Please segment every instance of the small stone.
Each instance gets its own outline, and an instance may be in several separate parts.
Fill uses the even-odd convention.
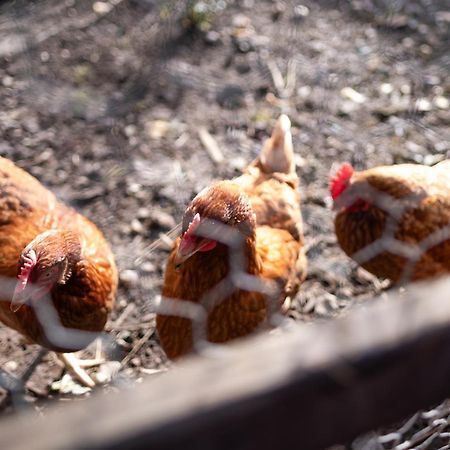
[[[366,64],[367,69],[372,72],[378,71],[380,67],[382,63],[382,62],[381,58],[376,54],[375,53],[368,56]]]
[[[446,141],[438,141],[440,142],[436,142],[434,148],[436,152],[441,153],[446,153],[450,148],[450,146],[448,142]]]
[[[152,222],[162,228],[171,229],[175,227],[176,223],[173,217],[169,214],[162,210],[156,209],[155,209],[151,211],[151,215],[150,215]]]
[[[402,40],[402,44],[404,47],[409,49],[415,47],[416,43],[411,37],[406,37]]]
[[[112,6],[110,3],[99,1],[95,2],[94,1],[93,7],[92,5],[93,10],[96,14],[103,15],[108,13],[112,10]]]
[[[120,280],[125,286],[130,287],[134,287],[138,285],[139,281],[139,276],[136,270],[127,269],[120,272]]]
[[[294,155],[294,159],[296,167],[305,167],[307,163],[305,158],[304,158],[300,155],[296,153]]]
[[[111,382],[116,375],[119,371],[121,367],[120,361],[108,361],[101,365],[99,369],[93,376],[93,377],[98,384],[105,384]]]
[[[4,367],[7,371],[14,372],[17,370],[18,366],[17,362],[13,360],[9,360],[11,361],[7,361],[4,365]]]
[[[145,261],[147,262],[142,263],[140,267],[140,269],[144,272],[148,273],[152,273],[156,271],[156,265],[149,261]]]
[[[419,48],[420,53],[425,56],[429,56],[432,54],[433,50],[430,45],[425,44],[421,44]]]
[[[353,102],[358,104],[362,104],[366,101],[366,97],[352,88],[350,87],[344,87],[341,91],[341,96],[348,99]]]
[[[107,376],[107,375],[101,372],[97,372],[99,373],[95,373],[94,377],[93,377],[96,383],[99,384],[99,385],[108,383],[110,380]]]
[[[437,11],[435,15],[436,21],[443,22],[445,23],[446,22],[450,24],[450,11],[446,11],[442,10],[444,11]]]
[[[123,299],[121,299],[118,303],[118,309],[121,310],[125,308],[128,304],[127,300]]]
[[[14,81],[13,77],[7,75],[3,77],[2,82],[3,86],[7,87],[11,87],[12,86]]]
[[[146,207],[142,207],[137,210],[136,217],[139,219],[147,219],[152,216],[151,215],[152,213],[150,209]]]
[[[380,93],[385,94],[383,95],[388,95],[392,93],[393,91],[393,86],[389,83],[384,83],[380,85],[379,89]]]
[[[240,86],[228,84],[228,85],[224,86],[222,90],[218,93],[216,98],[219,104],[223,107],[229,109],[236,109],[242,107],[244,103],[244,90]]]
[[[142,187],[140,184],[136,183],[130,183],[127,187],[127,192],[130,194],[136,194],[141,191]]]
[[[355,111],[359,109],[359,107],[357,103],[350,101],[343,101],[339,108],[339,110],[342,114],[346,115],[350,114]]]
[[[252,51],[254,51],[255,48],[253,44],[252,40],[250,36],[247,37],[234,39],[235,45],[238,51],[243,54],[248,53]]]
[[[450,104],[449,99],[443,96],[436,96],[433,100],[434,105],[438,108],[444,110],[449,109]]]
[[[236,28],[247,28],[251,26],[251,22],[250,18],[242,14],[237,14],[239,15],[234,16],[232,20],[232,26]]]
[[[236,55],[235,62],[236,69],[238,73],[243,74],[248,73],[251,71],[251,67],[244,55]]]
[[[435,86],[441,83],[441,80],[439,76],[433,75],[425,75],[424,80],[424,81],[427,85],[434,86]]]
[[[428,99],[424,98],[418,98],[415,103],[415,109],[420,112],[426,112],[431,111],[432,107],[431,103]]]
[[[207,32],[204,39],[207,44],[212,45],[216,45],[221,42],[221,36],[219,32],[212,30]]]
[[[416,153],[423,154],[426,152],[426,149],[423,147],[412,141],[407,141],[405,144],[406,149],[412,153]]]
[[[306,86],[302,86],[298,89],[298,93],[300,97],[305,98],[309,97],[311,95],[312,91],[311,87],[304,85]]]
[[[130,360],[130,365],[134,367],[140,367],[142,364],[141,359],[139,357],[135,357]]]
[[[247,159],[241,156],[236,156],[238,157],[232,158],[229,162],[231,167],[238,170],[243,170],[248,164],[248,163]]]
[[[306,18],[309,15],[310,11],[308,7],[304,5],[299,4],[294,7],[294,18],[297,19],[297,20]]]
[[[128,125],[124,128],[124,132],[127,137],[130,137],[135,135],[137,131],[137,127],[136,126],[131,124],[132,125]]]
[[[400,88],[400,92],[404,95],[410,95],[411,93],[411,86],[408,84],[403,84]]]
[[[424,156],[423,161],[424,164],[430,166],[432,166],[444,160],[445,158],[445,156],[441,154],[437,154],[431,155],[433,154],[428,154]]]
[[[48,52],[44,51],[42,53],[41,51],[40,58],[42,62],[48,62],[50,58],[50,54]]]
[[[143,234],[144,230],[144,228],[141,222],[137,219],[133,219],[131,222],[130,227],[130,229],[134,232],[138,234]]]
[[[168,121],[162,120],[154,120],[146,124],[146,130],[149,136],[153,139],[160,139],[164,137],[167,133],[168,132],[170,127],[170,123]]]

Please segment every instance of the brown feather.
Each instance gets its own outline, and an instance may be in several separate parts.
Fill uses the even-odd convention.
[[[40,307],[53,306],[61,326],[66,328],[91,332],[102,332],[113,303],[117,286],[117,271],[112,253],[101,231],[90,221],[62,203],[33,177],[4,158],[0,158],[0,276],[12,283],[6,283],[0,301],[0,320],[10,327],[21,333],[32,341],[58,351],[74,351],[85,347],[96,336],[89,333],[72,343],[65,342],[61,345],[53,339],[51,343],[46,334],[46,328],[52,325],[50,317],[39,321],[35,308]],[[16,312],[11,311],[9,304],[24,250],[35,238],[45,232],[52,234],[52,238],[41,244],[35,243],[35,249],[38,256],[40,270],[47,268],[56,260],[65,257],[65,263],[61,278],[47,297],[37,300],[35,305],[24,305]]]
[[[287,173],[271,172],[257,159],[244,171],[243,175],[231,181],[222,181],[201,192],[187,208],[183,222],[183,232],[187,229],[195,213],[228,226],[242,237],[243,246],[239,247],[245,256],[243,271],[260,279],[274,282],[278,287],[277,310],[287,296],[295,296],[306,274],[306,259],[303,246],[303,234],[298,187],[299,182],[292,159],[292,147],[286,146]],[[221,242],[211,251],[195,253],[177,269],[175,259],[181,238],[176,241],[167,263],[162,293],[162,297],[182,302],[190,302],[203,305],[206,315],[206,338],[211,342],[219,343],[250,334],[265,325],[270,312],[267,297],[260,291],[248,291],[234,287],[227,277],[231,267],[236,270],[235,251]],[[191,319],[179,317],[175,308],[170,314],[166,313],[157,315],[157,328],[163,348],[170,358],[176,358],[193,350],[194,332]],[[283,136],[278,129],[275,142],[277,152],[283,151]],[[273,161],[269,141],[264,148],[265,161]]]
[[[335,221],[335,228],[338,241],[345,253],[351,257],[368,245],[378,240],[380,244],[378,254],[362,264],[364,268],[378,276],[396,281],[400,280],[405,276],[413,280],[423,279],[450,272],[450,228],[447,235],[437,240],[436,244],[425,250],[418,261],[409,268],[408,261],[412,259],[381,248],[381,239],[386,231],[390,230],[393,237],[403,243],[417,246],[425,242],[428,237],[435,233],[450,227],[450,177],[449,160],[432,167],[408,164],[385,167],[379,167],[356,173],[349,188],[356,195],[364,182],[372,188],[375,198],[378,193],[392,199],[391,204],[385,202],[382,209],[374,197],[372,206],[366,211],[350,212],[344,209],[337,214]]]

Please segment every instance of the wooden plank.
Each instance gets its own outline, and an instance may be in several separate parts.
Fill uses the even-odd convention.
[[[144,449],[151,448],[192,449],[322,449],[329,445],[350,440],[361,433],[403,418],[408,414],[444,399],[450,392],[450,280],[444,280],[412,287],[401,298],[395,294],[389,298],[366,303],[364,307],[356,308],[341,319],[317,324],[297,324],[285,332],[258,336],[225,348],[210,347],[209,355],[186,360],[176,369],[116,394],[95,396],[88,400],[51,408],[44,419],[23,415],[0,422],[0,447],[10,450],[97,449]]]

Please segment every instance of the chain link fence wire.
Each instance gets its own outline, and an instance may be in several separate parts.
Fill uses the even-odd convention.
[[[227,355],[227,346],[213,345],[206,340],[207,314],[237,289],[261,292],[272,305],[278,297],[278,286],[247,273],[241,237],[235,230],[215,223],[202,230],[230,248],[229,275],[196,303],[160,297],[165,259],[180,230],[181,215],[192,197],[215,179],[234,177],[258,154],[279,113],[287,113],[292,121],[297,170],[300,177],[309,274],[285,317],[271,306],[267,323],[274,333],[341,315],[356,303],[380,294],[386,297],[390,283],[375,278],[344,256],[336,243],[327,187],[329,174],[338,163],[349,160],[357,170],[382,164],[409,162],[431,165],[450,157],[449,137],[448,14],[444,1],[326,1],[312,2],[231,0],[191,1],[112,0],[104,1],[15,1],[0,3],[0,95],[2,99],[0,153],[32,173],[63,200],[99,224],[112,245],[120,271],[120,284],[116,306],[101,338],[107,361],[91,372],[94,379],[105,382],[104,392],[127,389],[143,378],[173,368],[160,347],[155,330],[155,312],[185,317],[192,320],[195,352],[212,359]],[[64,376],[53,355],[33,346],[24,346],[17,334],[1,327],[0,412],[19,415],[29,409],[45,416],[48,399],[90,395],[90,391]],[[389,217],[382,237],[352,256],[360,265],[386,250],[406,259],[401,285],[407,285],[416,264],[429,249],[449,242],[450,224],[433,232],[423,241],[412,245],[395,237],[403,212],[424,199],[420,194],[398,200],[367,187],[370,196]],[[366,436],[351,444],[356,449],[448,448],[448,403],[415,415],[399,428]],[[39,302],[36,313],[49,341],[87,342],[99,337],[64,328],[51,302]],[[93,358],[97,344],[91,344],[82,355]]]
[[[436,407],[426,411],[417,412],[406,421],[397,429],[385,434],[365,436],[356,440],[353,445],[353,448],[366,450],[373,449],[395,449],[399,450],[412,448],[423,449],[435,448],[443,450],[449,448],[450,437],[449,430],[449,422],[450,418],[448,401],[446,401]]]

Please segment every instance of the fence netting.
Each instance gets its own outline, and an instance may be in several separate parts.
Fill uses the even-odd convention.
[[[218,0],[192,1],[111,0],[15,1],[0,3],[0,153],[34,175],[57,196],[99,225],[113,248],[121,277],[115,306],[103,333],[81,353],[82,358],[102,358],[101,364],[87,371],[105,392],[130,388],[137,382],[175,368],[162,351],[155,328],[156,312],[190,319],[195,352],[209,358],[220,358],[228,346],[207,342],[207,315],[236,290],[260,292],[266,297],[269,315],[262,333],[282,333],[285,328],[309,326],[310,322],[334,319],[374,296],[388,302],[390,289],[407,294],[415,266],[431,248],[450,246],[450,223],[432,232],[420,242],[409,242],[397,234],[404,212],[424,200],[420,194],[397,200],[368,186],[378,207],[388,215],[383,235],[349,259],[337,245],[327,181],[339,163],[350,161],[357,170],[379,165],[409,162],[432,165],[450,157],[449,137],[448,16],[444,1],[288,1]],[[196,302],[161,297],[164,269],[168,254],[180,232],[183,212],[195,194],[215,180],[236,177],[258,154],[281,112],[290,116],[302,205],[309,275],[283,313],[278,309],[279,286],[247,273],[242,235],[236,229],[213,223],[203,229],[204,235],[224,244],[229,248],[229,274]],[[63,369],[54,354],[27,342],[18,334],[0,324],[0,415],[17,414],[31,410],[44,415],[51,399],[63,400],[89,396],[93,390],[82,385]],[[417,413],[399,425],[358,438],[352,445],[354,449],[450,449],[450,403],[446,402]],[[85,332],[64,328],[51,302],[38,302],[35,312],[49,341],[73,343],[93,340]],[[401,256],[406,264],[398,285],[376,277],[358,266],[385,252]],[[16,281],[2,278],[5,287]]]

